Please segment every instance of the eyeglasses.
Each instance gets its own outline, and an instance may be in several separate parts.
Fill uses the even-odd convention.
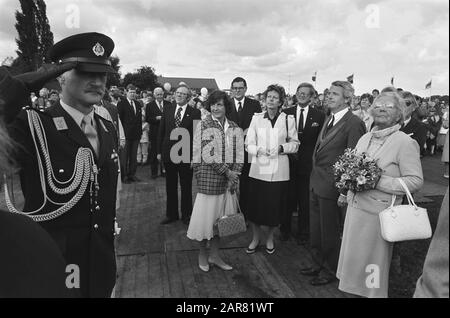
[[[178,96],[188,96],[188,94],[186,93],[178,92],[174,93]]]
[[[245,90],[246,87],[232,87],[232,90]]]
[[[378,108],[382,108],[386,109],[391,110],[395,108],[395,105],[393,104],[383,104],[375,103],[377,104],[373,104],[373,108],[377,109]]]

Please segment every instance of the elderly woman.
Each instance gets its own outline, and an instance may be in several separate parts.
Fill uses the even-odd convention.
[[[247,133],[246,148],[252,158],[249,176],[249,203],[247,209],[247,218],[251,224],[253,235],[252,240],[246,251],[249,255],[254,253],[259,244],[261,226],[268,226],[268,233],[266,243],[266,251],[269,255],[275,252],[274,242],[274,231],[280,224],[282,216],[286,208],[289,178],[289,160],[287,154],[292,154],[297,152],[299,144],[295,120],[293,116],[280,113],[280,108],[284,104],[286,96],[284,88],[278,85],[270,85],[264,93],[267,108],[265,112],[254,114]]]
[[[356,146],[356,150],[361,153],[365,152],[377,161],[378,165],[383,171],[375,189],[356,193],[348,192],[347,197],[348,206],[346,216],[340,253],[337,276],[340,280],[339,289],[349,293],[367,297],[387,297],[389,272],[393,248],[393,244],[382,239],[378,213],[390,206],[393,195],[397,195],[396,205],[401,204],[402,197],[405,193],[398,179],[403,180],[411,192],[419,190],[423,183],[423,179],[418,142],[399,130],[404,120],[406,108],[404,100],[395,92],[382,92],[376,99],[370,109],[370,113],[374,120],[374,128],[369,132],[363,135]]]
[[[364,122],[366,127],[366,131],[370,131],[372,127],[373,121],[372,117],[369,113],[368,109],[372,103],[373,99],[372,95],[366,93],[361,96],[360,101],[360,108],[352,112],[356,115]]]
[[[244,147],[243,141],[244,139],[242,130],[233,122],[228,120],[227,116],[232,112],[232,104],[225,92],[221,91],[215,91],[209,96],[206,108],[211,114],[204,119],[197,127],[194,137],[193,164],[194,174],[197,180],[198,192],[193,209],[187,233],[189,239],[199,241],[200,246],[199,257],[199,268],[205,272],[209,272],[209,264],[213,264],[224,270],[232,270],[232,267],[226,264],[219,255],[219,239],[213,229],[215,221],[224,214],[225,207],[231,204],[237,205],[236,190],[238,186],[239,175],[243,165]],[[209,257],[207,255],[206,244],[209,240],[211,249]],[[227,202],[230,198],[234,202]]]

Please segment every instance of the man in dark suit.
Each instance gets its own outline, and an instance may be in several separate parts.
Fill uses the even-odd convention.
[[[291,232],[292,211],[298,211],[298,227],[297,242],[300,244],[305,244],[309,236],[309,194],[310,176],[312,168],[312,158],[316,142],[323,125],[325,117],[324,113],[311,107],[312,98],[315,94],[315,88],[309,83],[303,83],[298,86],[296,94],[298,101],[298,105],[284,110],[287,115],[293,115],[296,121],[296,125],[300,144],[297,155],[297,160],[290,160],[290,172],[289,207],[285,212],[280,229],[281,231],[281,239],[285,241],[289,239]]]
[[[346,195],[340,195],[336,189],[333,170],[332,166],[340,155],[342,155],[346,148],[354,148],[360,138],[366,131],[364,122],[351,112],[349,107],[354,91],[352,85],[345,81],[334,81],[331,86],[328,97],[328,107],[331,112],[320,133],[314,150],[312,171],[310,181],[310,240],[313,263],[311,267],[301,269],[301,274],[310,276],[314,276],[310,282],[314,286],[327,284],[336,279],[336,272],[339,255],[341,230],[344,216],[341,209],[346,203]]]
[[[245,96],[247,89],[247,85],[246,80],[240,77],[237,77],[232,81],[231,86],[233,97],[234,106],[230,115],[229,119],[234,122],[244,131],[244,135],[246,135],[247,130],[250,125],[253,115],[262,111],[260,103],[256,100],[246,97]],[[248,190],[248,177],[251,165],[249,161],[247,152],[244,152],[244,165],[241,172],[240,179],[240,195],[239,202],[241,210],[244,214],[247,208],[248,200],[247,196]]]
[[[416,140],[420,148],[420,153],[423,157],[424,151],[424,147],[426,142],[427,136],[427,128],[425,124],[412,117],[413,112],[418,108],[418,105],[414,95],[407,91],[403,91],[399,93],[403,98],[407,107],[406,108],[405,120],[400,130],[408,135],[415,140]]]
[[[24,211],[35,211],[28,216],[41,225],[51,236],[61,251],[67,264],[71,264],[78,269],[79,287],[82,297],[110,297],[116,280],[116,267],[114,241],[115,209],[118,168],[115,128],[112,123],[95,114],[93,105],[99,103],[106,89],[107,72],[115,72],[108,59],[114,47],[114,41],[105,35],[97,33],[84,33],[68,37],[55,44],[50,51],[51,60],[59,64],[51,67],[70,66],[58,77],[62,90],[61,102],[41,112],[31,109],[22,109],[21,96],[29,96],[29,91],[39,88],[40,81],[32,80],[33,76],[20,77],[24,85],[15,89],[7,88],[5,96],[19,96],[6,102],[4,114],[11,137],[17,144],[15,156],[19,169],[23,195],[25,199]],[[0,85],[0,96],[5,94]],[[41,76],[42,72],[37,72],[37,77]],[[46,134],[39,134],[43,129]]]
[[[163,113],[163,111],[166,107],[170,106],[170,103],[164,100],[164,90],[160,87],[154,88],[154,94],[155,100],[151,102],[146,105],[146,120],[150,126],[149,136],[150,140],[150,151],[149,160],[151,167],[151,174],[152,178],[156,178],[158,175],[158,167],[162,176],[164,174],[164,170],[162,162],[158,162],[157,157],[157,141],[159,128]]]
[[[124,183],[127,183],[139,181],[139,179],[135,176],[137,168],[137,151],[142,132],[142,111],[141,104],[136,101],[136,87],[130,83],[127,87],[127,97],[118,103],[117,107],[120,119],[123,126],[126,140],[126,143],[124,151],[124,166],[125,170],[123,173]]]
[[[159,128],[157,144],[157,159],[163,161],[166,171],[166,191],[167,197],[166,204],[166,218],[160,224],[169,224],[179,219],[178,204],[178,178],[180,179],[181,193],[181,208],[182,220],[184,224],[189,224],[190,216],[192,212],[192,178],[193,174],[191,166],[194,124],[198,123],[201,119],[201,114],[199,110],[188,106],[188,102],[191,96],[191,90],[185,85],[180,85],[175,92],[175,103],[167,106],[164,109]]]

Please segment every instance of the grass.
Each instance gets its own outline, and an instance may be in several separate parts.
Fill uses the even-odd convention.
[[[419,240],[402,242],[394,244],[393,259],[390,270],[389,287],[389,298],[411,298],[413,295],[416,287],[416,283],[422,272],[424,262],[431,240],[430,238],[426,240]],[[427,197],[434,202],[420,204],[420,206],[427,209],[431,225],[434,233],[438,218],[443,196],[435,196],[431,197]]]

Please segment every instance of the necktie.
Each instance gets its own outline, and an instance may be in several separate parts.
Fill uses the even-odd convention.
[[[242,102],[238,102],[238,113],[240,114],[242,111]]]
[[[97,132],[92,122],[93,118],[86,114],[83,118],[81,125],[81,128],[84,133],[89,141],[91,145],[94,150],[96,156],[98,157],[98,151],[99,153],[98,146],[98,137]]]
[[[181,115],[182,107],[178,107],[178,108],[175,118],[175,127],[179,127],[181,123]]]
[[[334,115],[332,115],[332,119],[331,120],[327,126],[326,132],[325,135],[329,134],[328,133],[332,128],[334,124],[334,119],[335,119]]]
[[[298,132],[302,132],[304,128],[304,119],[303,115],[304,109],[302,108],[300,109],[301,111],[299,119]]]
[[[135,106],[133,101],[131,99],[130,103],[133,109],[135,115],[136,115],[136,111]]]
[[[162,114],[163,111],[163,103],[162,102],[158,102],[158,103],[159,108]]]

